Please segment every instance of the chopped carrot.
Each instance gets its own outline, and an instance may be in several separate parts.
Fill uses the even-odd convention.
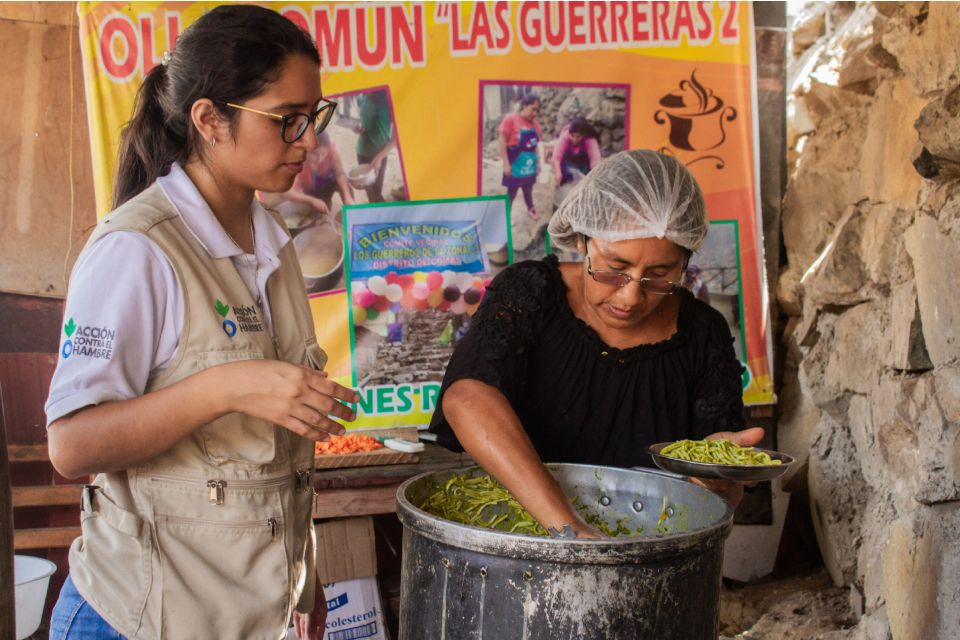
[[[315,446],[315,454],[346,454],[371,451],[382,448],[382,444],[374,438],[368,435],[356,434],[348,434],[341,436],[332,435],[327,441],[316,442]]]

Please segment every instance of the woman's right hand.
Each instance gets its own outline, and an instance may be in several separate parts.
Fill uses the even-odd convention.
[[[346,429],[328,416],[352,422],[356,417],[356,413],[342,402],[358,403],[360,398],[354,390],[344,387],[329,379],[326,373],[303,366],[272,360],[249,360],[217,366],[226,379],[222,380],[222,388],[230,390],[226,399],[228,412],[237,411],[276,424],[310,440],[327,440],[330,435],[342,435]]]
[[[510,163],[504,160],[503,165],[503,172],[504,176],[512,176],[512,169]]]
[[[588,524],[576,513],[576,516],[570,524],[572,530],[578,539],[608,539],[609,537],[598,529]]]

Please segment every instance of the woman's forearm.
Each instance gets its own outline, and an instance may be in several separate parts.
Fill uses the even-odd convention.
[[[197,428],[225,414],[239,412],[287,429],[299,436],[316,441],[327,439],[330,434],[342,434],[344,429],[335,419],[350,421],[355,420],[355,412],[345,404],[360,402],[357,393],[330,380],[326,373],[308,367],[271,359],[252,359],[218,365],[201,371],[167,387],[132,399],[107,402],[82,409],[51,424],[48,433],[51,461],[58,472],[67,477],[118,470],[144,462],[165,451]]]
[[[50,457],[53,465],[62,476],[73,478],[94,473],[115,471],[144,462],[167,450],[192,431],[226,413],[223,396],[218,390],[218,382],[208,369],[163,389],[132,399],[113,401],[84,408],[51,424],[48,431]]]
[[[506,397],[496,388],[476,380],[465,379],[455,382],[445,393],[442,401],[443,412],[464,448],[471,457],[510,491],[517,499],[542,525],[559,529],[569,522],[577,530],[582,524],[559,485],[542,463],[533,445]]]

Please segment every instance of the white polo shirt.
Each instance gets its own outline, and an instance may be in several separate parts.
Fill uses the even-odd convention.
[[[46,404],[47,424],[86,406],[142,396],[149,380],[164,371],[175,354],[182,331],[184,308],[182,291],[170,262],[153,241],[137,232],[119,231],[107,234],[84,251],[73,268],[67,295],[59,355]],[[255,239],[255,254],[245,254],[225,231],[193,183],[180,166],[174,163],[169,174],[156,180],[193,235],[213,259],[230,257],[254,299],[261,298],[263,319],[270,333],[274,332],[266,289],[267,279],[280,264],[279,252],[290,239],[287,231],[266,212],[255,198],[251,204]],[[64,349],[68,336],[71,340],[66,358]]]

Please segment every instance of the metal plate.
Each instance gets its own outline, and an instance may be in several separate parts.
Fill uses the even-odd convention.
[[[664,470],[692,477],[739,481],[758,481],[771,480],[784,474],[794,461],[793,457],[786,454],[770,450],[756,448],[756,450],[766,453],[773,459],[780,460],[781,465],[763,465],[757,466],[717,464],[689,461],[660,455],[660,450],[673,443],[665,442],[652,445],[647,449],[657,466]]]

